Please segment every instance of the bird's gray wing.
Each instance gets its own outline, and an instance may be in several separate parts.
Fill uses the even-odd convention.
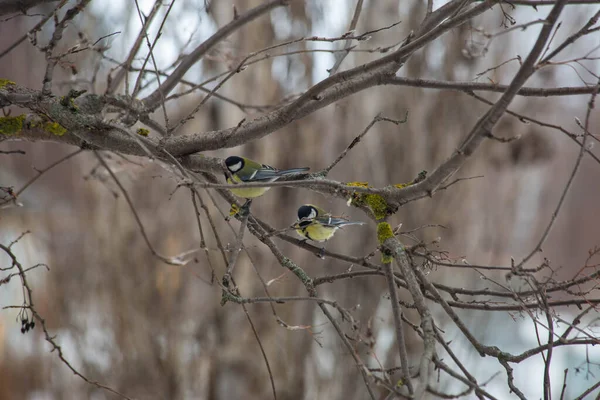
[[[335,227],[339,227],[347,225],[363,225],[364,223],[365,222],[355,221],[349,221],[345,219],[341,218],[337,218],[329,216],[322,216],[317,218],[318,222],[326,226]]]
[[[257,170],[250,178],[251,181],[273,181],[283,176],[288,175],[301,173],[310,169],[306,167],[302,168],[297,168],[282,170],[278,170],[273,167],[268,165],[262,164],[262,168]]]
[[[272,167],[271,167],[267,165],[263,165],[263,168],[257,170],[250,179],[250,180],[255,181],[269,181],[274,180],[278,178],[278,171]]]

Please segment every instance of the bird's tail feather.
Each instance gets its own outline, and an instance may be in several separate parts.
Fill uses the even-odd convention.
[[[340,227],[348,225],[364,225],[365,223],[361,221],[350,221],[340,218],[330,217],[326,217],[324,218],[319,218],[319,220],[322,224],[336,227]]]
[[[336,225],[342,227],[340,226],[355,225],[364,225],[365,223],[366,222],[358,221],[347,221],[345,222],[341,222]]]
[[[277,171],[276,174],[278,176],[283,176],[293,174],[301,173],[309,170],[311,168],[305,167],[301,168],[297,168],[282,170]]]

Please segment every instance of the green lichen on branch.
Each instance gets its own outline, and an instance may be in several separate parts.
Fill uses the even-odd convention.
[[[57,136],[62,136],[68,131],[63,126],[56,122],[46,122],[43,127],[44,130]]]
[[[427,174],[427,170],[420,171],[416,178],[411,181],[411,182],[398,184],[392,185],[396,188],[401,189],[418,183],[422,181],[426,178]]]
[[[227,290],[223,290],[222,292],[222,296],[221,300],[220,305],[223,306],[228,302],[230,301],[234,303],[240,304],[244,303],[243,299],[239,296],[237,296]]]
[[[353,192],[349,200],[349,205],[353,205],[359,207],[366,205],[370,208],[377,220],[383,219],[387,216],[393,214],[396,210],[388,204],[383,196],[376,194]],[[369,188],[368,182],[350,182],[345,185],[353,187],[360,187]]]
[[[74,100],[83,94],[86,93],[86,90],[80,90],[80,91],[72,89],[67,95],[60,98],[60,104],[68,109],[73,112],[77,112],[80,108],[76,105]]]
[[[375,216],[377,220],[383,219],[387,216],[393,214],[393,212],[386,201],[381,195],[373,194],[367,194],[365,197],[365,201]]]
[[[297,265],[289,258],[285,257],[280,262],[281,265],[289,270],[297,276],[308,290],[314,290],[314,286],[312,278],[307,275],[304,270]]]
[[[73,112],[77,112],[78,111],[78,107],[75,103],[74,101],[74,97],[68,95],[60,98],[60,104],[68,109]]]
[[[25,114],[14,117],[7,116],[5,117],[0,117],[0,134],[7,135],[16,135],[23,129],[23,125],[25,120]]]
[[[348,186],[356,187],[360,187],[369,188],[370,187],[368,183],[369,182],[349,182],[345,184]]]
[[[386,240],[394,237],[393,231],[389,223],[385,222],[380,222],[377,226],[377,236],[379,244],[383,247],[383,245]],[[382,247],[381,250],[382,254],[382,263],[387,264],[392,262],[393,256],[386,250]]]
[[[12,81],[5,79],[0,79],[0,89],[8,85],[15,85],[16,83]]]
[[[136,133],[139,135],[146,137],[149,135],[150,131],[148,129],[142,128],[138,128],[140,129],[137,129]]]

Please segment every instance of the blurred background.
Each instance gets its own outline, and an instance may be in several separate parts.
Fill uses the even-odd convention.
[[[41,262],[49,266],[28,272],[36,307],[72,365],[87,377],[138,399],[272,399],[267,369],[242,308],[232,303],[220,307],[221,291],[211,280],[210,262],[221,277],[225,267],[204,213],[201,218],[209,249],[183,268],[167,265],[152,256],[121,192],[91,153],[80,153],[46,174],[19,197],[20,205],[0,208],[0,243],[7,244],[29,231],[13,248],[25,268]],[[419,229],[415,236],[427,242],[438,239],[451,258],[477,264],[508,266],[528,254],[546,226],[574,164],[579,148],[561,132],[504,116],[493,133],[499,137],[523,136],[508,144],[488,141],[458,174],[461,178],[481,176],[455,185],[431,198],[410,203],[393,216],[393,225],[408,231],[431,223],[445,226]],[[422,170],[431,171],[447,158],[488,106],[460,92],[390,86],[372,88],[347,98],[243,147],[209,153],[219,157],[238,154],[281,168],[309,166],[314,171],[328,166],[378,113],[399,120],[409,113],[405,125],[378,123],[329,175],[338,181],[367,181],[376,187],[411,181]],[[274,305],[278,316],[290,325],[313,327],[290,331],[278,325],[268,304],[247,305],[271,366],[279,399],[363,399],[367,392],[352,359],[316,305],[305,301]],[[324,80],[335,61],[333,53],[305,51],[338,49],[343,43],[301,42],[270,53],[269,59],[253,64],[224,84],[219,93],[246,106],[239,107],[214,97],[181,129],[180,134],[228,128]],[[496,7],[416,53],[400,71],[401,76],[453,81],[508,82],[520,64],[516,60],[481,75],[486,70],[517,56],[525,57],[539,31],[539,24],[495,38],[486,49],[486,34],[504,30],[502,12]],[[185,76],[192,82],[202,82],[237,65],[249,53],[293,38],[313,36],[338,37],[346,32],[354,10],[354,0],[292,1],[288,9],[278,9],[245,26],[214,49]],[[117,398],[75,377],[50,350],[39,328],[22,336],[15,308],[0,312],[0,399],[46,399]],[[199,247],[200,239],[188,190],[176,190],[177,178],[165,167],[145,159],[105,155],[129,193],[153,245],[161,254],[174,255]],[[54,91],[60,96],[73,87],[104,94],[107,74],[125,59],[142,25],[133,2],[116,0],[109,3],[95,1],[67,28],[60,49],[120,32],[101,41],[95,49],[77,54],[55,70]],[[600,166],[586,156],[540,257],[531,261],[532,268],[548,257],[558,279],[570,279],[585,264],[589,250],[600,243]],[[385,279],[375,277],[346,280],[319,287],[319,294],[352,311],[363,335],[372,330],[372,346],[354,343],[365,361],[373,368],[399,366]],[[240,13],[262,2],[258,0],[205,1],[178,0],[171,9],[155,51],[158,68],[168,71],[175,61],[232,19],[234,6]],[[253,212],[276,228],[290,226],[299,205],[312,202],[336,214],[368,222],[367,226],[347,228],[326,244],[329,250],[362,257],[376,250],[375,224],[344,203],[302,189],[276,188],[253,203]],[[425,13],[425,1],[366,0],[357,28],[357,34],[402,22],[363,41],[343,62],[341,71],[380,57],[382,49],[400,42],[419,25]],[[244,297],[265,296],[255,268],[266,281],[279,278],[268,287],[272,296],[306,296],[305,290],[258,240],[246,234],[245,243],[252,260],[242,251],[234,275]],[[537,345],[532,320],[518,313],[459,312],[479,340],[515,354]],[[0,186],[21,187],[44,167],[78,149],[51,143],[3,142],[0,150],[26,150],[26,155],[0,153]],[[596,348],[556,348],[552,371],[553,390],[561,391],[564,368],[570,368],[566,398],[574,398],[597,380],[600,355]],[[579,134],[575,119],[584,120],[588,96],[540,98],[520,97],[510,106],[513,110]],[[480,358],[445,319],[442,310],[432,307],[438,325],[479,382],[492,378],[485,388],[500,398],[510,398],[503,368],[494,360]],[[40,90],[45,67],[44,55],[27,41],[0,60],[0,77]],[[597,81],[582,68],[563,65],[542,70],[526,85],[541,87],[573,86]],[[323,259],[276,239],[282,251],[314,277],[344,272],[350,266],[334,259]],[[22,16],[0,20],[0,52],[16,41],[56,4],[48,4]],[[515,383],[530,399],[542,396],[543,363],[539,356],[515,367]],[[460,288],[490,285],[471,269],[439,268],[428,274],[431,280]],[[201,193],[225,246],[233,244],[234,234],[222,216],[230,207],[214,191]],[[556,43],[579,29],[598,7],[580,5],[566,7]],[[171,123],[187,116],[205,95],[197,91],[166,104]],[[23,297],[18,278],[0,287],[0,305],[20,305]],[[519,24],[546,17],[548,7],[505,9]],[[575,44],[560,60],[585,54],[597,44],[598,34]],[[411,365],[418,366],[421,342],[409,337]],[[441,376],[438,386],[454,394],[465,388]],[[164,3],[149,33],[152,41],[170,4]],[[53,32],[50,23],[37,36],[43,44]],[[140,67],[148,46],[144,44],[134,65]],[[147,15],[154,2],[145,0],[139,5]],[[155,87],[148,77],[142,98]],[[598,62],[587,62],[588,69],[599,72]],[[594,113],[590,126],[598,127],[599,113]],[[579,310],[561,309],[563,319]],[[8,258],[1,254],[0,267],[8,266]],[[504,275],[488,275],[506,284]],[[482,93],[489,100],[497,99],[496,94]],[[340,322],[350,334],[350,324]]]

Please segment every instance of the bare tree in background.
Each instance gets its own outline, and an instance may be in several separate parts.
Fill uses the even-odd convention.
[[[598,336],[600,201],[596,98],[599,90],[600,1],[532,0],[369,1],[233,0],[229,1],[111,2],[122,17],[90,1],[0,0],[0,194],[0,300],[4,309],[0,323],[0,399],[31,398],[38,394],[54,398],[350,399],[437,398],[589,399],[600,394]],[[266,195],[255,200],[249,214],[234,212],[242,204],[223,183],[224,157],[237,153],[280,168],[311,166],[310,173],[268,184],[244,183],[235,187],[272,186]],[[366,226],[340,231],[324,248],[293,236],[297,207],[312,202],[337,214],[371,222]],[[180,26],[189,27],[188,37],[180,37]]]

